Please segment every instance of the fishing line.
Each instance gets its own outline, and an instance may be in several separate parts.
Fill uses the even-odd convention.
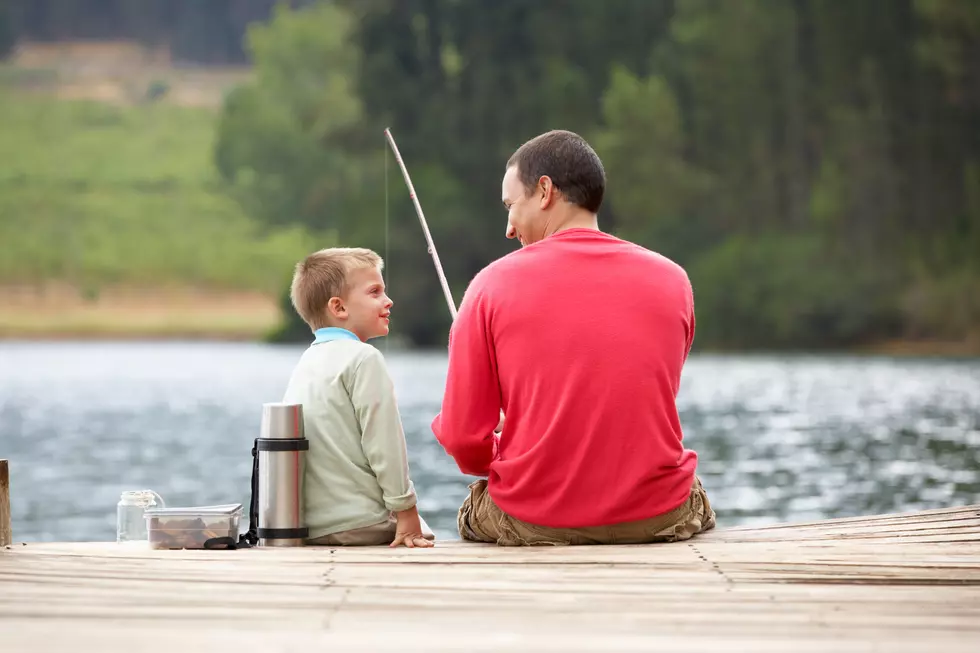
[[[384,250],[385,270],[384,279],[386,287],[386,293],[390,298],[390,269],[389,246],[389,207],[388,156],[388,148],[384,146],[384,187],[385,205]],[[385,339],[385,354],[387,358],[390,335],[390,315],[389,318],[389,332]]]

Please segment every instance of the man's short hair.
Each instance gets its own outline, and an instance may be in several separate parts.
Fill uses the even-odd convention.
[[[548,176],[566,200],[593,213],[597,213],[602,202],[605,188],[605,173],[600,158],[585,139],[573,132],[562,130],[554,130],[542,134],[528,141],[515,151],[508,161],[505,170],[516,164],[519,178],[528,194],[532,191],[541,176]]]
[[[383,269],[383,260],[376,252],[365,248],[327,248],[313,253],[296,264],[290,292],[291,301],[298,314],[313,330],[329,326],[326,309],[331,297],[344,297],[350,289],[348,279],[352,271],[365,268]]]

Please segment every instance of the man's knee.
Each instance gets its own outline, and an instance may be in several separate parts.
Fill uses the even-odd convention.
[[[696,476],[695,481],[697,488],[697,494],[700,500],[701,504],[700,516],[701,520],[701,532],[709,530],[715,527],[716,518],[715,513],[711,506],[707,493],[700,481]]]
[[[488,483],[484,480],[479,480],[469,485],[470,492],[463,502],[458,512],[457,521],[457,526],[460,537],[464,540],[478,542],[495,542],[496,540],[488,530],[488,513],[487,504],[489,499],[486,488]]]

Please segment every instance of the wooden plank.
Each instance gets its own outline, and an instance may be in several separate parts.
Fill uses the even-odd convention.
[[[974,518],[980,515],[980,504],[964,506],[875,515],[867,515],[803,522],[780,523],[757,526],[741,526],[728,528],[711,532],[712,535],[726,536],[730,534],[735,535],[742,532],[761,532],[777,530],[788,530],[799,531],[811,528],[829,528],[870,523],[883,524],[892,521],[896,521],[904,523],[913,523],[919,521],[939,520],[943,521],[963,516]]]
[[[475,653],[500,653],[504,651],[615,651],[625,653],[647,653],[653,650],[694,650],[772,653],[816,653],[877,650],[901,653],[919,653],[931,646],[946,653],[975,653],[975,642],[964,641],[959,633],[919,634],[853,634],[845,640],[836,640],[826,635],[810,639],[774,634],[749,639],[711,633],[710,624],[703,622],[695,635],[676,634],[655,629],[640,633],[608,629],[586,632],[574,628],[575,636],[550,628],[501,629],[491,622],[448,624],[436,634],[424,624],[400,621],[396,624],[372,622],[365,616],[337,615],[317,631],[286,629],[242,629],[235,626],[218,626],[197,632],[190,649],[187,634],[151,619],[115,624],[111,629],[99,623],[58,620],[25,623],[20,640],[33,643],[29,650],[39,653],[86,650],[99,651],[139,651],[147,653],[171,653],[175,651],[262,650],[277,653],[308,651],[397,651],[401,653],[453,653],[463,650]]]
[[[11,523],[10,486],[9,467],[8,460],[0,460],[0,547],[10,545],[13,541]]]
[[[152,551],[143,543],[30,543],[0,551],[0,650],[128,652],[135,647],[148,653],[227,648],[236,644],[282,652],[332,647],[341,650],[455,651],[462,650],[648,651],[661,647],[764,651],[921,650],[929,645],[947,652],[980,650],[980,545],[974,533],[980,525],[980,509],[972,508],[767,529],[716,532],[685,542],[658,545],[512,548],[443,541],[428,550],[325,547],[223,551]]]

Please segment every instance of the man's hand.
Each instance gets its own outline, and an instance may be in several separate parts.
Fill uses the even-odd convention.
[[[501,434],[504,427],[505,421],[505,416],[502,410],[500,413],[500,418],[497,426],[494,430],[494,434]]]
[[[389,546],[396,547],[403,545],[409,548],[428,548],[433,546],[433,542],[427,539],[423,536],[420,518],[417,510],[417,506],[413,506],[411,509],[395,512],[397,523],[395,538]]]

